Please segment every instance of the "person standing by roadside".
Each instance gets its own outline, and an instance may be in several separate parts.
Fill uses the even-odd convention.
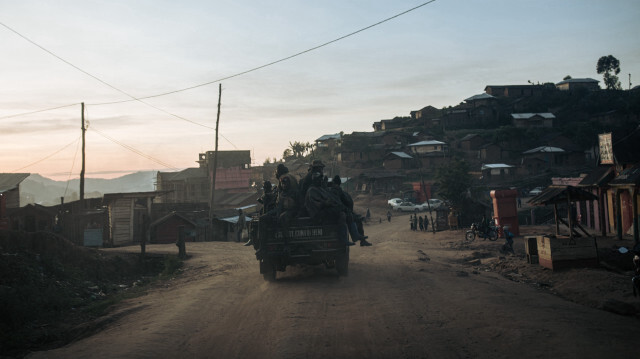
[[[419,229],[420,231],[424,231],[424,226],[423,217],[421,216],[419,216],[418,221]]]
[[[391,221],[391,217],[392,215],[390,209],[387,213],[387,218],[389,223]]]
[[[236,226],[236,231],[237,237],[236,241],[239,242],[242,240],[242,235],[245,225],[246,219],[242,209],[238,209],[238,220]]]

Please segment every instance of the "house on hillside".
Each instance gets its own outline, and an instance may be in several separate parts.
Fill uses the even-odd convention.
[[[483,164],[481,168],[482,176],[482,183],[493,183],[505,181],[509,181],[514,179],[516,174],[515,167],[507,164],[501,163],[495,163],[491,164]]]
[[[469,123],[472,127],[485,126],[489,123],[493,122],[497,120],[497,98],[486,93],[482,93],[465,99],[465,105],[468,115],[468,119]]]
[[[570,164],[568,160],[568,156],[567,152],[563,149],[558,147],[546,146],[541,146],[525,151],[522,154],[523,158],[531,159],[532,158],[536,158],[542,161],[547,164],[547,167],[561,166]]]
[[[443,111],[443,115],[441,118],[432,120],[430,126],[427,126],[427,128],[434,127],[440,127],[446,129],[463,128],[467,128],[476,127],[476,124],[471,124],[471,116],[468,109],[463,106],[455,106],[457,107],[450,108]]]
[[[599,81],[594,79],[588,78],[573,78],[564,80],[556,84],[556,89],[563,91],[570,91],[582,88],[586,89],[590,91],[595,91],[600,90]]]
[[[410,151],[412,153],[420,155],[429,154],[438,154],[444,156],[448,151],[448,145],[443,142],[435,140],[425,140],[427,141],[422,141],[414,143],[407,145],[407,147]]]
[[[355,190],[361,192],[373,194],[384,193],[393,194],[391,193],[396,193],[402,189],[404,176],[396,173],[383,171],[368,171],[362,173],[359,177],[354,178],[355,184]]]
[[[448,157],[449,149],[447,144],[443,142],[435,140],[428,140],[414,143],[408,145],[407,148],[415,159],[417,160],[419,168],[432,172],[436,168],[448,163],[449,159]]]
[[[374,132],[385,131],[400,129],[407,127],[411,127],[420,124],[408,117],[394,117],[396,118],[374,122],[372,126],[373,126]]]
[[[513,126],[517,128],[552,128],[555,117],[552,113],[515,113],[511,114]]]
[[[495,97],[509,97],[514,98],[523,97],[542,96],[544,89],[544,85],[487,85],[484,92]]]
[[[413,157],[407,153],[398,151],[388,153],[383,160],[383,167],[388,170],[392,170],[409,169],[415,168],[415,161]]]
[[[441,116],[441,110],[429,105],[419,110],[409,112],[412,119],[417,120],[428,121],[433,119],[438,118]]]
[[[384,146],[383,139],[385,137],[389,138],[390,134],[385,131],[375,132],[355,132],[344,136],[341,145],[337,150],[337,159],[340,163],[352,165],[363,165],[367,162],[378,162],[381,164],[383,158],[387,152],[388,146]]]
[[[484,140],[481,136],[477,134],[471,133],[462,138],[459,142],[459,148],[464,151],[476,151],[484,144]]]
[[[559,147],[564,149],[567,151],[572,151],[581,152],[582,148],[575,143],[574,141],[558,132],[553,132],[542,136],[539,141],[541,143],[548,146]]]
[[[338,146],[342,136],[341,135],[340,133],[336,133],[338,134],[334,134],[324,135],[315,140],[315,143],[316,149],[331,150]]]
[[[470,97],[464,100],[467,103],[472,107],[476,108],[479,107],[493,107],[497,101],[496,97],[490,94],[486,93],[482,93]]]

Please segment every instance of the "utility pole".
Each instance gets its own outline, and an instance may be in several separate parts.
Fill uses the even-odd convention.
[[[219,84],[219,93],[217,115],[215,133],[215,146],[213,162],[213,168],[210,172],[211,177],[210,182],[210,189],[209,212],[209,227],[212,228],[213,214],[215,194],[215,184],[217,168],[218,142],[218,132],[220,115],[221,101],[221,84]]]
[[[83,199],[84,201],[84,190],[85,182],[84,184],[85,170],[85,135],[86,131],[85,124],[85,106],[84,101],[81,105],[81,114],[82,146],[82,165],[80,175],[80,199],[82,208],[84,208]]]

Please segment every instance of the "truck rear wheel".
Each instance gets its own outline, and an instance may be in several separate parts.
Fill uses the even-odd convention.
[[[268,261],[263,260],[259,262],[260,268],[260,273],[264,275],[263,276],[264,280],[272,282],[277,280],[276,279],[277,274],[276,266],[272,263]]]

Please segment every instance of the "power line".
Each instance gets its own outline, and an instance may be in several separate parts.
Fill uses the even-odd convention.
[[[51,111],[54,110],[78,105],[81,103],[75,103],[73,104],[63,105],[61,106],[50,108],[39,110],[11,115],[1,116],[0,119],[5,119],[9,118],[16,117],[33,114],[41,112]]]
[[[226,80],[241,76],[291,59],[324,47],[352,36],[394,19],[425,6],[436,1],[437,0],[431,0],[417,6],[380,21],[335,39],[311,48],[280,59],[260,66],[231,75],[215,80],[180,89],[154,95],[140,97],[135,100],[140,100],[154,98],[182,92],[206,86]],[[96,103],[91,105],[107,105],[116,104],[134,101],[134,100],[123,100],[121,101],[108,102],[100,103]]]
[[[103,84],[133,99],[134,100],[138,100],[135,97],[112,85],[77,66],[61,57],[52,52],[13,29],[4,23],[0,22],[0,24],[6,28],[20,37],[54,57],[70,66],[79,71]]]
[[[0,25],[1,25],[25,40],[68,65],[101,83],[131,98],[132,99],[124,102],[137,101],[176,118],[207,128],[213,129],[213,128],[196,122],[174,114],[164,110],[156,106],[150,104],[110,84],[96,76],[95,76],[61,57],[25,36],[0,21]],[[5,118],[20,116],[25,114],[16,114],[3,117],[0,117],[0,119]],[[30,113],[42,112],[48,110],[39,110]],[[65,105],[57,108],[72,106],[73,105]],[[225,138],[230,143],[235,147],[235,145]]]
[[[226,80],[241,76],[294,58],[321,48],[342,40],[382,24],[432,3],[437,0],[431,0],[417,6],[355,31],[330,41],[269,63],[247,70],[218,79],[180,89],[149,96],[139,97],[135,97],[104,81],[67,61],[4,24],[1,21],[0,24],[14,33],[48,53],[69,65],[113,89],[131,98],[130,100],[115,101],[89,104],[95,106],[117,104],[135,101],[139,101],[158,110],[160,109],[149,104],[141,100],[159,97],[186,91],[206,86]],[[212,128],[175,115],[165,111],[161,110],[162,111],[173,116],[207,128]],[[11,115],[11,117],[16,116],[20,115]]]
[[[431,0],[417,6],[355,31],[319,45],[269,63],[225,77],[215,80],[181,89],[144,97],[136,97],[114,86],[68,61],[23,35],[2,22],[0,24],[7,29],[35,46],[77,70],[105,85],[131,98],[130,100],[89,104],[94,106],[116,104],[137,101],[169,115],[196,125],[211,129],[215,128],[184,118],[141,100],[164,96],[181,92],[209,85],[240,76],[283,62],[329,45],[355,35],[404,15],[434,2],[436,0]],[[28,114],[47,111],[55,109],[77,105],[78,103],[67,105],[54,108],[34,111],[28,113],[18,114],[0,117],[0,119],[15,117]],[[228,139],[224,135],[220,135],[236,149],[238,148]],[[116,140],[109,138],[111,140],[123,146],[127,146],[116,141]],[[100,135],[107,136],[102,133],[96,130]],[[170,168],[172,166],[161,164]],[[154,161],[158,160],[148,158]]]
[[[101,136],[107,139],[140,156],[152,161],[165,167],[171,169],[175,170],[179,170],[179,169],[162,161],[155,158],[140,151],[133,147],[123,143],[113,138],[108,135],[97,129],[93,125],[92,130],[99,134]]]
[[[80,140],[80,135],[78,138],[71,142],[67,144],[63,147],[47,156],[41,159],[31,163],[18,169],[11,171],[13,173],[18,172],[26,168],[30,167],[39,163],[51,157],[65,149],[72,144]]]

